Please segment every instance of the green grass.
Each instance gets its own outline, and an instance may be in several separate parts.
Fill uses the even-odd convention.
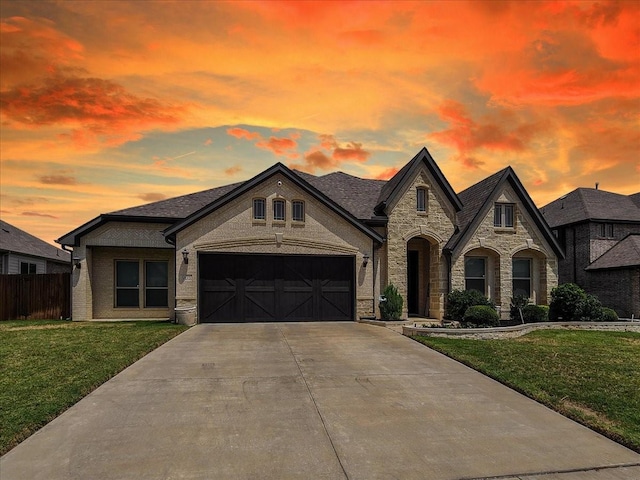
[[[152,350],[183,331],[185,327],[164,322],[88,323],[76,323],[65,321],[9,321],[0,323],[0,454],[5,453],[110,378]]]
[[[413,338],[525,394],[530,397],[636,451],[640,452],[640,333],[567,330],[548,330],[534,332],[515,339],[493,340],[474,340],[417,336]]]

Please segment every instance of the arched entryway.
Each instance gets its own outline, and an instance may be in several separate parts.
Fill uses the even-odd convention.
[[[425,237],[419,236],[407,240],[407,312],[410,317],[439,318],[441,314],[440,287],[439,277],[440,267],[440,250],[436,242]]]

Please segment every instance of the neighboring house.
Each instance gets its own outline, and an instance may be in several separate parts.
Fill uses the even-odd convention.
[[[559,264],[559,283],[576,283],[586,291],[598,297],[604,305],[614,309],[622,317],[640,316],[640,193],[627,196],[592,188],[578,188],[543,207],[541,211],[565,252],[565,257]]]
[[[0,220],[0,274],[29,274],[62,273],[71,271],[70,254],[6,222]]]
[[[456,195],[427,150],[423,149],[389,181],[362,179],[339,172],[318,176],[291,170],[279,163],[247,181],[98,216],[57,240],[74,249],[73,320],[117,318],[174,318],[176,309],[196,307],[198,322],[351,320],[379,315],[378,300],[386,284],[394,283],[405,300],[404,315],[442,319],[447,293],[452,289],[476,288],[493,299],[507,317],[512,293],[525,293],[538,303],[547,304],[551,288],[557,285],[558,257],[563,254],[552,233],[510,166]]]

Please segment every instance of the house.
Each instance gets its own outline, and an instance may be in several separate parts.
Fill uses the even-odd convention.
[[[525,293],[537,303],[547,304],[551,288],[557,285],[558,258],[563,254],[553,234],[510,166],[457,195],[425,147],[389,181],[362,179],[340,172],[317,176],[289,169],[280,162],[247,181],[101,215],[58,239],[59,244],[73,247],[73,320],[120,318],[174,318],[176,311],[196,310],[198,322],[352,320],[379,315],[378,302],[385,285],[393,283],[405,300],[404,315],[442,319],[447,293],[452,289],[478,289],[494,300],[506,317],[512,293]]]
[[[71,271],[70,254],[4,221],[0,220],[0,274],[29,274],[62,273]]]
[[[614,309],[620,317],[640,316],[640,193],[628,196],[593,188],[578,188],[543,207],[541,211],[565,252],[565,258],[559,262],[559,283],[576,283],[589,293],[597,296],[604,305]]]

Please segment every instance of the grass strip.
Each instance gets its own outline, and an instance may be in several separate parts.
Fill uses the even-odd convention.
[[[106,381],[148,353],[186,329],[185,327],[164,322],[117,322],[105,323],[89,322],[77,323],[65,321],[0,321],[0,455],[5,453]]]
[[[412,338],[473,368],[632,449],[640,453],[640,333],[567,330],[541,330],[513,339],[491,340],[478,340],[416,336]]]

